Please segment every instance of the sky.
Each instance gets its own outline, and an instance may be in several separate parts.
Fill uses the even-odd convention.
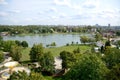
[[[102,25],[106,25],[110,24],[115,26],[119,26],[120,24],[120,0],[0,0],[0,24],[3,25],[93,25],[97,24]]]

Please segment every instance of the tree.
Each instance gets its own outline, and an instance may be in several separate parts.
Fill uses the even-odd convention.
[[[117,42],[115,43],[119,49],[120,44],[120,40],[117,40],[119,41],[115,41]]]
[[[20,72],[13,72],[13,74],[9,76],[11,77],[7,80],[45,80],[43,76],[39,73],[33,72],[29,73],[31,74],[29,76],[24,70],[23,72],[19,71]]]
[[[7,40],[9,41],[4,41],[3,44],[3,51],[8,52],[10,52],[11,47],[14,45],[16,45],[15,41]]]
[[[12,75],[11,74],[8,80],[29,80],[28,77],[27,73],[24,71],[23,72],[19,71],[17,72],[13,72]]]
[[[19,40],[15,40],[15,43],[19,46],[21,46],[21,42]]]
[[[52,46],[56,46],[56,44],[57,43],[53,42],[49,45]]]
[[[107,67],[111,69],[112,67],[119,63],[120,63],[120,50],[118,49],[113,48],[114,49],[110,48],[112,49],[109,49],[109,51],[106,51],[105,54],[106,54],[103,58],[103,59],[106,63]]]
[[[80,51],[79,47],[72,52],[74,53],[80,53]]]
[[[66,79],[64,80],[105,80],[105,77],[108,71],[107,67],[106,66],[99,57],[98,57],[94,54],[82,54],[79,59],[78,62],[76,62],[72,68],[66,73],[64,78]]]
[[[96,41],[95,40],[86,36],[80,36],[80,41],[85,44],[86,43],[88,42],[89,43]]]
[[[28,47],[28,43],[26,41],[22,41],[21,44],[23,47]]]
[[[51,53],[52,52],[47,52],[45,53],[41,56],[39,58],[39,62],[41,66],[42,71],[46,71],[51,73],[52,75],[54,72],[54,58]]]
[[[32,72],[29,77],[29,80],[46,80],[41,73]]]
[[[10,50],[10,56],[14,59],[12,60],[19,61],[22,56],[22,52],[21,54],[22,48],[20,46],[14,45],[13,45]]]
[[[4,61],[4,55],[2,51],[0,51],[0,63]]]
[[[3,41],[3,38],[0,34],[0,41]]]
[[[2,50],[3,43],[3,39],[1,35],[0,37],[0,50]]]
[[[107,80],[120,80],[120,63],[118,64],[117,64],[114,66],[113,67],[107,75]]]
[[[85,44],[87,41],[88,43],[88,37],[86,36],[80,36],[80,41]]]
[[[39,45],[33,45],[33,46],[30,51],[30,55],[29,53],[31,61],[38,61],[40,56],[44,55],[43,54],[43,48],[42,44],[37,44]]]
[[[109,40],[105,42],[105,48],[106,48],[111,46],[110,40]]]
[[[63,68],[68,69],[69,68],[75,63],[76,59],[74,54],[66,51],[62,51],[61,53],[60,51],[60,57],[62,60],[62,68],[65,69]]]
[[[100,33],[96,33],[95,36],[95,38],[96,42],[102,40],[102,35]]]

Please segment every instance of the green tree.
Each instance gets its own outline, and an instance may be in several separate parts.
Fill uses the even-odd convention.
[[[19,46],[21,46],[21,42],[19,40],[15,40],[15,43]]]
[[[3,43],[3,39],[1,35],[0,37],[0,50],[2,50]]]
[[[28,47],[28,45],[27,41],[22,41],[21,44],[23,47]]]
[[[19,71],[20,72],[13,72],[13,73],[8,80],[45,80],[43,76],[39,73],[33,72],[29,73],[31,74],[29,76],[24,70],[23,72]]]
[[[53,42],[49,45],[52,46],[56,46],[56,44],[57,43]]]
[[[9,41],[4,41],[3,44],[3,51],[8,52],[10,52],[11,47],[14,45],[16,45],[15,41],[7,40]]]
[[[4,61],[4,55],[2,51],[0,51],[0,63]]]
[[[20,46],[14,45],[13,45],[10,50],[10,56],[14,59],[12,60],[19,61],[22,56],[22,52],[21,54],[22,48]]]
[[[43,55],[43,49],[44,49],[42,45],[43,44],[39,44],[37,45],[33,45],[33,46],[30,51],[30,55],[29,53],[31,61],[35,61],[39,60],[39,57]]]
[[[55,69],[54,68],[54,58],[51,53],[52,52],[47,52],[45,53],[41,56],[39,58],[39,62],[41,66],[42,71],[47,71],[51,73],[52,74],[53,74]]]
[[[109,40],[105,42],[105,47],[110,46],[111,46],[110,40]]]
[[[77,63],[75,63],[73,67],[66,73],[64,78],[66,79],[64,80],[105,80],[105,77],[108,71],[107,67],[106,66],[99,57],[98,57],[94,54],[82,54],[79,59]]]
[[[63,68],[68,69],[69,68],[75,63],[76,59],[74,54],[67,51],[63,51],[61,52],[60,53],[60,57],[62,60],[62,68],[65,69]]]
[[[105,54],[106,54],[103,58],[103,59],[106,63],[107,66],[109,66],[107,67],[111,69],[112,67],[119,63],[120,63],[120,50],[118,49],[113,48],[109,49],[109,51],[106,51]]]
[[[0,34],[0,41],[3,41],[3,38]]]
[[[29,80],[46,80],[41,73],[32,72],[29,77]]]
[[[96,42],[102,40],[102,35],[100,33],[96,33],[95,36],[95,38]]]
[[[80,53],[80,51],[79,46],[77,49],[73,50],[73,53]]]
[[[118,64],[117,64],[114,66],[113,67],[107,75],[107,80],[120,80],[120,63]]]
[[[88,43],[88,37],[86,36],[80,36],[80,41],[85,44],[87,41]]]
[[[11,76],[10,74],[10,78],[7,80],[29,80],[29,78],[26,72],[24,70],[23,72],[19,71],[17,72],[13,72]]]

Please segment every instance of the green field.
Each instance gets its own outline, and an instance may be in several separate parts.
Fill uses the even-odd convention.
[[[82,53],[86,51],[86,50],[90,50],[90,46],[84,46],[86,45],[82,46],[74,45],[76,46],[66,46],[58,47],[50,48],[46,48],[45,47],[44,52],[46,52],[50,51],[54,57],[59,56],[60,52],[65,50],[66,51],[73,52],[73,50],[78,48],[78,46],[81,52]],[[25,48],[22,52],[22,56],[21,61],[29,61],[29,57],[30,49],[32,48]]]

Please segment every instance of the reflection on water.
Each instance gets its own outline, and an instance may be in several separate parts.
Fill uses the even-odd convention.
[[[48,44],[52,44],[50,43],[55,42],[57,46],[63,46],[67,44],[68,42],[70,44],[72,42],[76,43],[76,42],[80,43],[80,34],[73,34],[75,35],[71,34],[50,34],[48,35],[35,35],[29,36],[31,35],[23,36],[4,36],[3,39],[6,40],[16,40],[23,41],[27,41],[29,45],[29,47],[32,47],[34,43],[35,44],[42,43],[44,47]]]

